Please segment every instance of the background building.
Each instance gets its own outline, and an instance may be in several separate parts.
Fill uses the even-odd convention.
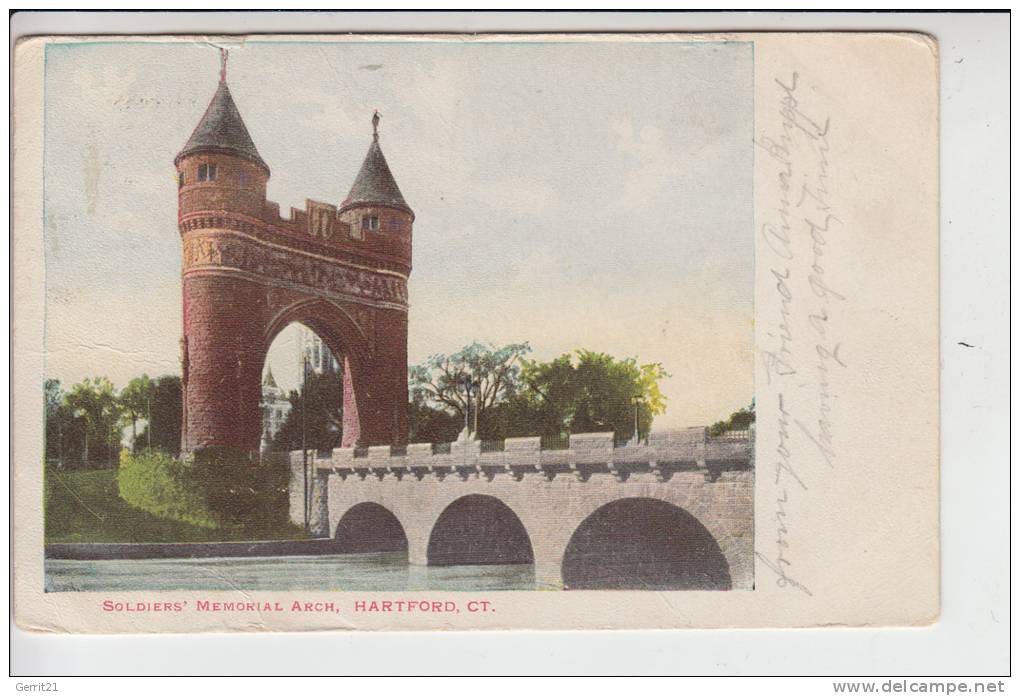
[[[284,390],[276,384],[271,367],[269,367],[262,383],[261,400],[261,410],[263,422],[262,431],[261,450],[265,453],[270,447],[273,439],[284,423],[291,409],[291,404]]]
[[[298,355],[298,374],[301,375],[307,360],[307,369],[320,375],[328,372],[339,373],[340,369],[338,360],[315,332],[303,326],[300,329]]]

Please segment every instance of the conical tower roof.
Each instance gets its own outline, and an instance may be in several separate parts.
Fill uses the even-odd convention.
[[[218,87],[205,113],[186,144],[175,159],[175,164],[184,156],[200,152],[221,152],[238,156],[250,160],[269,172],[269,168],[259,154],[233,99],[225,78],[225,61]]]
[[[264,379],[262,384],[267,387],[278,388],[277,384],[275,380],[270,366]]]
[[[405,201],[393,176],[380,146],[378,130],[379,117],[377,112],[373,117],[373,140],[349,194],[340,207],[341,211],[361,205],[381,205],[399,208],[413,215],[412,211]]]

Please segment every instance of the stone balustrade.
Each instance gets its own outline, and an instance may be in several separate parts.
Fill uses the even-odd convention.
[[[337,448],[328,457],[309,452],[308,459],[317,471],[339,475],[343,479],[394,476],[401,480],[406,476],[421,480],[427,476],[443,479],[448,476],[493,478],[498,475],[508,475],[519,481],[526,475],[542,476],[551,481],[558,475],[572,475],[585,482],[595,473],[609,473],[624,482],[634,472],[651,472],[665,482],[677,471],[701,470],[709,481],[715,481],[723,471],[753,468],[754,430],[709,437],[707,428],[699,427],[651,434],[646,442],[616,443],[612,432],[571,434],[567,449],[543,449],[540,437],[507,438],[500,446],[483,447],[479,440],[462,440],[440,446],[429,443],[410,444],[404,448],[385,446]],[[290,453],[290,464],[304,464],[304,454],[299,450]]]

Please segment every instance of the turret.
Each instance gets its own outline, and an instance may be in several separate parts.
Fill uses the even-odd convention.
[[[404,237],[410,243],[414,213],[404,199],[387,163],[380,146],[378,129],[380,117],[376,111],[372,117],[373,137],[370,147],[349,194],[339,207],[339,218],[350,224],[350,237],[356,240],[365,240],[380,234]]]
[[[201,120],[184,147],[175,158],[179,195],[179,213],[182,217],[190,213],[204,211],[229,211],[260,217],[265,204],[266,188],[271,171],[259,154],[235,104],[226,81],[226,52],[222,50],[220,79],[217,89]]]
[[[269,367],[266,375],[262,383],[262,387],[267,387],[273,389],[278,389],[278,386],[276,382],[272,372],[271,367]]]

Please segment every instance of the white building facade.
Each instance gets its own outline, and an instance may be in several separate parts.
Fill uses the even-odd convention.
[[[300,332],[298,358],[299,373],[301,375],[307,360],[307,369],[320,375],[328,372],[339,373],[340,369],[338,360],[321,340],[317,334],[302,326]]]
[[[279,431],[286,419],[292,406],[283,389],[277,385],[270,367],[267,371],[262,384],[261,408],[262,416],[262,435],[261,448],[263,452],[269,451],[273,439]]]

